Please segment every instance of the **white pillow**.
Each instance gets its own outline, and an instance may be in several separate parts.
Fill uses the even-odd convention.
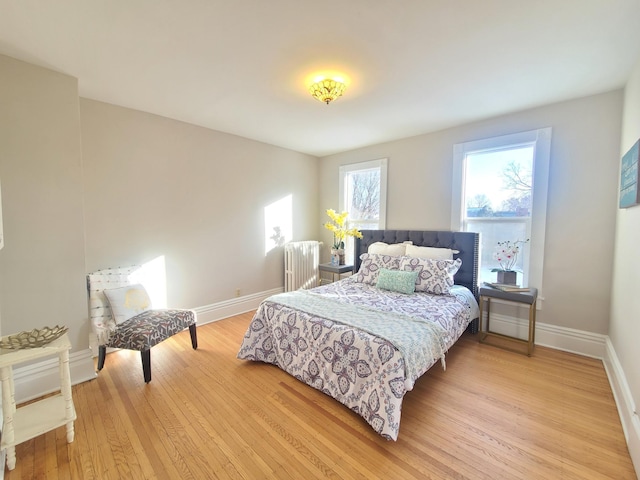
[[[400,263],[402,257],[377,254],[372,254],[367,253],[360,255],[361,262],[359,270],[355,276],[355,282],[364,283],[372,285],[376,285],[379,273],[381,269],[394,270],[398,270]]]
[[[441,295],[450,293],[451,288],[454,284],[454,276],[457,272],[462,264],[461,259],[452,260],[442,259],[425,259],[405,256],[401,260],[399,269],[403,271],[418,272],[415,288],[416,292],[424,292]]]
[[[104,293],[110,305],[113,317],[118,325],[133,317],[145,311],[151,309],[151,301],[144,287],[139,284],[124,287],[111,289],[105,289]]]
[[[443,260],[453,260],[453,254],[459,253],[459,251],[446,248],[426,247],[417,246],[411,245],[407,245],[405,255],[411,257],[428,259]]]
[[[367,253],[372,254],[384,255],[391,256],[404,256],[407,245],[403,243],[395,244],[389,244],[382,242],[375,242],[368,247]]]

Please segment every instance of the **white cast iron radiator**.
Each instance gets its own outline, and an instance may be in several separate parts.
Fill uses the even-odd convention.
[[[308,289],[318,286],[319,282],[319,269],[318,271],[320,242],[316,241],[301,241],[299,242],[290,242],[285,244],[284,251],[285,283],[285,291],[291,291],[299,289]]]

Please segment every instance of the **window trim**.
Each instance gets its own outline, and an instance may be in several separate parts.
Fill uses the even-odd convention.
[[[464,160],[468,153],[483,150],[501,149],[507,146],[516,146],[520,144],[534,144],[533,173],[533,192],[531,218],[531,235],[528,280],[527,284],[538,288],[540,293],[542,290],[547,204],[552,127],[548,127],[539,129],[455,144],[453,150],[452,194],[451,215],[451,230],[456,231],[462,231],[463,212]]]

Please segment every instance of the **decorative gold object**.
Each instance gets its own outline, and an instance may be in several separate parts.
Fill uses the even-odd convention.
[[[309,91],[313,97],[322,102],[328,104],[342,95],[346,87],[346,86],[340,79],[323,78],[316,81],[316,82],[309,86]]]
[[[0,348],[11,349],[36,348],[47,344],[60,337],[68,331],[68,326],[57,326],[49,327],[46,326],[40,329],[34,329],[30,332],[24,331],[17,334],[7,336],[0,339]]]

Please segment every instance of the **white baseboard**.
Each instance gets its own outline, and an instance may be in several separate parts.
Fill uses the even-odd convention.
[[[605,354],[607,336],[579,330],[536,322],[535,344],[594,358],[603,359]],[[491,331],[523,339],[528,337],[528,321],[491,312]]]
[[[616,353],[608,337],[607,336],[605,357],[603,359],[604,366],[607,373],[619,414],[628,448],[632,461],[637,472],[640,472],[640,419],[625,375]]]
[[[15,388],[15,403],[21,403],[59,390],[59,366],[58,357],[16,368],[13,372]],[[202,325],[256,309],[263,300],[272,295],[282,293],[283,288],[277,288],[271,290],[208,305],[194,309],[198,316],[198,324]],[[89,338],[90,348],[82,351],[71,353],[69,357],[71,381],[73,385],[96,378],[93,356],[97,356],[97,337],[92,333]],[[4,467],[5,455],[4,449],[0,453],[0,466]],[[0,480],[4,479],[4,468],[0,468]],[[0,430],[2,427],[0,414]]]
[[[536,344],[595,358],[602,359],[615,399],[630,454],[637,471],[640,471],[640,420],[623,370],[608,336],[542,323],[536,323]],[[53,358],[48,360],[13,369],[16,394],[16,404],[36,398],[59,389],[58,358]],[[278,288],[193,309],[198,313],[198,324],[205,324],[256,309],[263,300],[272,295],[283,292],[283,288]],[[82,351],[70,353],[70,369],[72,385],[96,378],[92,349],[87,349]],[[491,313],[491,331],[526,339],[528,328],[528,321],[503,315]]]
[[[40,362],[14,368],[13,374],[15,389],[15,400],[17,404],[60,390],[59,361],[57,356]],[[94,363],[90,349],[77,352],[72,352],[69,356],[69,367],[72,386],[73,385],[96,378]]]
[[[57,356],[43,361],[15,368],[13,373],[14,377],[16,403],[21,403],[59,390],[59,364]],[[256,309],[263,300],[272,295],[283,292],[283,288],[277,288],[271,290],[212,304],[194,309],[198,316],[198,324],[202,325]],[[90,338],[90,348],[70,354],[70,373],[72,385],[96,378],[95,367],[93,357],[97,356],[97,344],[96,337],[92,334]]]
[[[271,290],[232,299],[205,306],[194,308],[197,314],[198,320],[198,325],[206,324],[256,309],[263,300],[270,296],[283,292],[283,288],[277,288]]]
[[[541,323],[536,323],[536,345],[540,345],[602,360],[612,389],[630,455],[636,471],[640,472],[640,417],[638,413],[624,372],[609,337],[604,335]],[[491,330],[500,333],[521,338],[526,338],[528,331],[528,321],[498,314],[491,313]]]
[[[283,292],[283,287],[274,289],[250,295],[240,297],[204,306],[193,308],[197,315],[198,326],[213,322],[256,309],[262,301],[270,296]],[[93,357],[97,357],[98,353],[97,336],[91,331],[89,338],[90,351],[93,352]]]

